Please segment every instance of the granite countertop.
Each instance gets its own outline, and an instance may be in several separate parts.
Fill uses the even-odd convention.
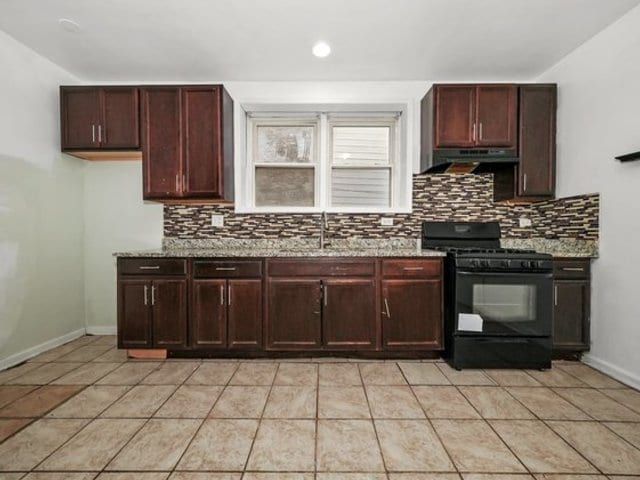
[[[446,256],[444,252],[433,250],[394,248],[343,249],[329,248],[322,249],[266,249],[252,248],[218,249],[206,248],[160,249],[119,252],[113,254],[117,257],[198,257],[202,258],[213,257],[251,257],[255,258],[282,257],[441,257]]]

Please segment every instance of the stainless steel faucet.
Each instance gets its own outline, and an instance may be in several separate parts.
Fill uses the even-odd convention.
[[[326,231],[328,228],[328,221],[327,214],[324,210],[321,215],[320,230],[320,249],[324,249],[325,247],[329,245],[330,244],[326,242]]]

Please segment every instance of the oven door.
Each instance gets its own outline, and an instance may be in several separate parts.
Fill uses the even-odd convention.
[[[492,336],[550,336],[552,331],[552,317],[553,313],[552,296],[553,282],[551,273],[530,273],[472,272],[457,271],[456,276],[455,321],[455,335]]]

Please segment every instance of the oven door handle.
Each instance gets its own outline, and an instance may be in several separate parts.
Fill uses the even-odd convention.
[[[489,272],[469,271],[463,271],[457,270],[456,275],[467,277],[471,276],[496,277],[500,276],[503,277],[507,276],[526,277],[535,276],[539,278],[553,278],[553,272],[542,272],[538,271],[530,272],[497,272],[493,271]]]

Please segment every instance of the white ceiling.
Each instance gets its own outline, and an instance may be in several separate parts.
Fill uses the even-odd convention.
[[[0,28],[85,81],[107,81],[312,80],[524,80],[535,78],[571,51],[638,4],[639,0],[215,0],[0,0]],[[325,40],[332,46],[332,54],[324,59],[313,58],[310,47],[318,40]],[[81,33],[69,33],[57,23],[62,16],[81,24]]]

